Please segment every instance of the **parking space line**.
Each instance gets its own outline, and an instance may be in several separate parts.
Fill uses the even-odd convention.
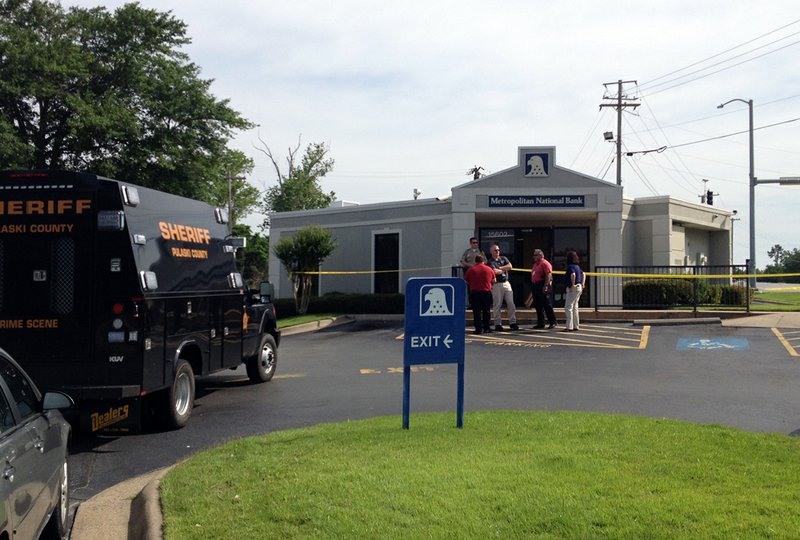
[[[778,329],[773,327],[772,330],[773,334],[777,337],[784,347],[789,353],[792,356],[800,356],[793,345],[787,339]]]
[[[649,341],[650,325],[644,326],[640,329],[622,328],[618,326],[605,326],[592,324],[582,327],[579,333],[567,333],[526,329],[507,333],[503,332],[497,332],[486,334],[476,334],[468,333],[465,337],[467,343],[475,342],[490,345],[501,345],[523,347],[538,347],[543,348],[555,346],[562,346],[592,348],[623,349],[646,349]],[[404,332],[394,339],[399,340],[404,340]]]
[[[298,378],[302,378],[306,377],[306,373],[289,373],[287,374],[278,374],[274,375],[273,379],[285,379]]]
[[[504,336],[492,336],[483,334],[479,335],[471,336],[470,339],[490,344],[531,345],[539,345],[556,346],[554,345],[581,347],[623,349],[635,348],[629,345],[618,344],[595,341],[579,336],[560,336],[552,333],[541,336],[547,338],[547,341],[531,341],[519,339],[515,339]],[[526,335],[536,335],[536,333]]]
[[[639,346],[637,347],[641,350],[646,349],[649,339],[649,333],[652,326],[645,325],[642,329]]]
[[[590,331],[607,331],[611,332],[615,334],[626,335],[639,336],[640,332],[635,328],[628,328],[617,326],[607,326],[596,324],[592,324],[588,325],[581,325],[581,331],[587,330]]]
[[[605,332],[593,332],[594,328],[588,328],[583,325],[577,334],[573,334],[565,335],[558,332],[548,332],[544,331],[540,332],[532,331],[529,335],[542,335],[552,337],[572,340],[576,338],[600,338],[608,340],[634,343],[639,344],[641,339],[641,332],[637,332],[633,333],[627,332],[623,335],[633,337],[621,337],[615,333]]]
[[[361,375],[381,375],[404,374],[404,367],[387,367],[389,368],[378,369],[370,368],[360,369],[359,371]],[[422,366],[414,365],[416,366],[410,366],[411,373],[428,373],[435,372],[438,366]]]

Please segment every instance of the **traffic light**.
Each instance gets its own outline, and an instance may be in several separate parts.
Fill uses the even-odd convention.
[[[713,206],[713,201],[714,193],[710,190],[708,190],[706,196],[706,201],[708,205]]]

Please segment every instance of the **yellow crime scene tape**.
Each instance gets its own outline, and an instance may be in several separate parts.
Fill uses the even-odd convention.
[[[800,273],[764,274],[697,274],[635,274],[625,273],[595,272],[585,271],[586,276],[623,277],[627,278],[678,279],[730,279],[765,278],[800,277]],[[293,274],[320,275],[357,275],[386,273],[431,271],[453,268],[449,266],[441,266],[439,267],[407,268],[395,270],[336,271],[317,271],[293,272]],[[783,290],[799,290],[800,286],[791,287],[772,288],[768,290],[778,291]],[[511,268],[511,271],[531,273],[531,269],[521,268]],[[564,274],[565,270],[553,270],[553,274]]]

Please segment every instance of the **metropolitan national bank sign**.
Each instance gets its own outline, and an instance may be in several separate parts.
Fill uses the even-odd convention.
[[[489,207],[502,207],[506,208],[521,207],[585,207],[585,195],[545,195],[537,196],[521,195],[501,196],[489,195]]]

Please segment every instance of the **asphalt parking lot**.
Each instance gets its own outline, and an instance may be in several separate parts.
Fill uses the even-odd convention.
[[[481,429],[469,423],[469,412],[482,409],[571,410],[672,418],[699,423],[723,424],[744,430],[800,435],[800,358],[800,329],[772,327],[728,327],[720,325],[636,326],[626,323],[583,324],[579,332],[565,333],[524,328],[517,332],[468,335],[465,345],[465,429]],[[242,369],[226,371],[200,381],[192,420],[186,428],[176,431],[115,436],[96,436],[78,440],[70,461],[74,504],[84,501],[116,483],[173,464],[194,453],[234,438],[321,423],[388,415],[396,416],[401,430],[403,363],[403,323],[375,323],[352,322],[302,334],[284,336],[281,346],[278,372],[272,383],[251,385]],[[455,425],[457,367],[453,363],[412,366],[410,397],[412,431],[415,413],[452,410]]]

